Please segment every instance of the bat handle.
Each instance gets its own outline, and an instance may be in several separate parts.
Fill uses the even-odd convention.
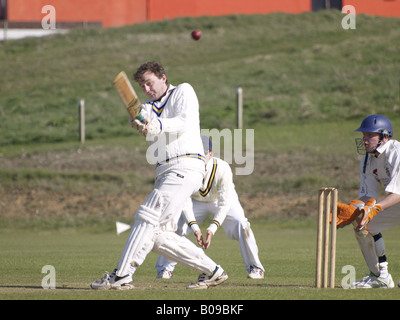
[[[145,123],[146,122],[144,118],[140,113],[136,118],[137,119],[143,123]]]

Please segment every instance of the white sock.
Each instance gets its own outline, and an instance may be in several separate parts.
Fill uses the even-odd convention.
[[[389,273],[388,272],[388,263],[386,262],[381,262],[380,264],[379,262],[380,275],[378,276],[383,277],[387,277]]]

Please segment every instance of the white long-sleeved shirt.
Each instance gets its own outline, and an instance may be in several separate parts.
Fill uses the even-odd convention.
[[[213,157],[208,162],[206,168],[206,173],[201,189],[192,195],[192,199],[202,202],[217,202],[217,211],[214,215],[213,220],[217,226],[217,227],[223,223],[227,214],[230,209],[232,196],[236,193],[233,178],[232,170],[227,162],[219,158]],[[214,234],[216,230],[212,230]]]
[[[377,149],[379,155],[368,154],[363,157],[360,162],[360,179],[359,198],[366,196],[371,198],[378,199],[383,184],[386,193],[391,193],[400,194],[400,143],[395,140],[389,140]],[[368,156],[367,162],[365,165],[365,157]]]
[[[159,101],[148,101],[142,105],[143,108],[141,112],[144,118],[149,122],[155,118],[159,119],[161,124],[161,134],[154,136],[147,136],[149,147],[146,157],[152,163],[156,164],[156,176],[170,170],[188,169],[198,171],[204,174],[204,153],[200,133],[199,106],[198,100],[195,91],[189,83],[184,83],[177,86],[169,85],[167,92]]]

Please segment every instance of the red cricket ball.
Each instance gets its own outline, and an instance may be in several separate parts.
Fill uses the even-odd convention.
[[[200,30],[196,30],[192,31],[191,35],[194,40],[199,40],[201,38],[202,34]]]

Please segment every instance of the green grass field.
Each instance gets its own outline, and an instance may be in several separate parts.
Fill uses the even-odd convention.
[[[354,131],[364,117],[372,113],[382,113],[390,118],[394,128],[394,138],[399,140],[400,116],[399,57],[400,19],[357,15],[357,30],[341,29],[342,14],[336,10],[292,15],[276,13],[267,15],[185,18],[106,29],[75,29],[65,35],[0,42],[0,300],[154,300],[160,303],[164,300],[258,300],[262,309],[262,300],[310,300],[333,299],[353,300],[400,299],[400,290],[345,290],[341,288],[342,266],[354,265],[357,279],[368,272],[350,227],[338,231],[336,289],[314,289],[317,194],[319,187],[334,186],[338,188],[340,202],[348,202],[357,197],[359,156],[356,152],[354,139],[361,136]],[[138,289],[127,292],[94,292],[88,284],[114,268],[128,234],[115,235],[115,220],[131,223],[135,212],[153,186],[154,170],[145,160],[146,142],[129,128],[126,112],[112,85],[112,79],[121,69],[131,75],[141,63],[155,59],[165,65],[170,83],[190,82],[199,97],[202,128],[235,129],[235,91],[240,85],[244,93],[244,129],[254,129],[254,171],[251,175],[235,176],[234,181],[242,204],[253,227],[266,273],[264,281],[247,280],[237,242],[228,239],[220,229],[208,254],[226,269],[230,279],[218,288],[202,291],[189,291],[184,288],[198,277],[194,271],[178,266],[172,281],[155,281],[155,256],[152,252],[133,278]],[[396,283],[400,280],[400,261],[398,227],[384,233],[390,270]],[[86,99],[86,143],[78,143],[78,99]],[[53,265],[56,271],[57,290],[44,290],[41,285],[44,265]],[[202,40],[195,42],[189,36],[194,27],[203,30]],[[142,101],[146,97],[134,83]]]
[[[1,299],[74,299],[169,300],[269,300],[296,299],[315,300],[328,299],[366,299],[377,300],[399,299],[400,289],[384,290],[354,290],[341,288],[342,280],[347,273],[342,273],[342,266],[351,265],[356,268],[356,278],[361,278],[367,270],[363,262],[352,231],[348,228],[338,231],[336,278],[336,289],[314,289],[316,228],[313,222],[305,222],[295,227],[282,223],[276,224],[257,219],[251,224],[259,246],[260,258],[266,270],[265,280],[249,280],[236,241],[228,239],[222,230],[218,232],[212,247],[207,252],[214,260],[222,265],[230,277],[224,284],[212,289],[196,291],[186,290],[186,285],[197,279],[197,272],[178,265],[173,276],[171,280],[155,280],[156,272],[154,266],[157,255],[151,252],[144,263],[137,271],[134,277],[136,289],[129,291],[94,291],[89,288],[89,283],[100,277],[106,270],[111,271],[119,257],[120,252],[127,236],[127,232],[118,236],[115,232],[105,232],[97,233],[95,228],[88,230],[73,229],[54,231],[35,231],[3,230],[0,236],[0,258],[2,262],[0,293]],[[384,234],[391,271],[395,275],[400,274],[400,255],[398,251],[400,242],[398,228]],[[53,265],[56,272],[56,289],[42,289],[42,279],[48,273],[41,273],[44,265]],[[397,275],[396,282],[400,280]]]

